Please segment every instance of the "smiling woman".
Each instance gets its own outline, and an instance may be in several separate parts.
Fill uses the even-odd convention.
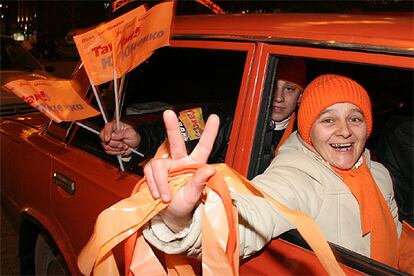
[[[308,214],[318,223],[328,240],[393,267],[398,268],[398,239],[401,229],[389,174],[385,167],[371,160],[368,152],[364,150],[366,141],[372,129],[372,116],[370,99],[364,88],[352,79],[340,75],[326,74],[318,77],[310,83],[304,91],[298,113],[298,133],[294,132],[280,149],[278,154],[265,172],[255,177],[252,181],[275,199],[293,210],[299,210]],[[165,120],[170,146],[171,158],[154,159],[144,169],[153,197],[170,203],[169,208],[154,221],[144,232],[145,237],[157,248],[167,253],[201,254],[200,239],[201,210],[203,205],[198,200],[207,181],[214,173],[206,173],[206,167],[201,168],[188,182],[188,184],[173,197],[168,193],[167,179],[156,177],[185,164],[204,163],[211,149],[203,151],[204,156],[195,149],[190,155],[173,154],[180,151],[180,136],[169,135],[174,131],[179,132],[175,120]],[[238,209],[239,221],[240,252],[244,259],[259,250],[271,239],[292,228],[292,224],[283,219],[283,215],[262,199],[233,192],[231,196]],[[206,128],[203,135],[215,137],[214,128]]]
[[[396,268],[398,262],[397,251],[398,238],[397,229],[399,232],[401,226],[398,222],[394,223],[393,219],[397,217],[395,212],[391,214],[393,206],[388,206],[379,188],[384,189],[384,182],[377,184],[367,165],[363,152],[366,141],[372,130],[372,116],[370,99],[364,88],[351,79],[337,75],[322,75],[314,80],[305,90],[302,105],[299,110],[298,130],[301,136],[309,148],[325,160],[341,178],[358,202],[363,233],[371,233],[370,252],[372,258],[383,262]],[[382,174],[389,177],[388,172],[382,167]]]
[[[312,145],[313,149],[326,161],[334,167],[347,170],[352,168],[361,156],[367,139],[372,129],[372,116],[370,99],[364,88],[356,82],[348,78],[338,75],[331,74],[319,77],[312,82],[306,89],[298,116],[302,119],[298,121],[298,128],[301,136],[308,145]]]

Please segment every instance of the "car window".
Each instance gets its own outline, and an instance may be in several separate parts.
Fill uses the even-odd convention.
[[[373,113],[373,130],[371,135],[367,142],[367,147],[375,153],[379,139],[383,131],[384,127],[391,118],[399,115],[413,117],[413,70],[401,69],[368,65],[309,59],[304,59],[306,66],[306,78],[308,83],[319,75],[330,73],[343,75],[352,78],[361,84],[367,91],[371,98]],[[252,152],[252,160],[249,171],[249,179],[260,173],[266,168],[268,164],[262,164],[263,160],[264,141],[269,124],[270,106],[272,92],[275,88],[274,83],[274,79],[277,72],[277,64],[278,58],[273,55],[269,60],[269,64],[266,79],[261,110],[265,111],[258,115],[261,122],[256,131],[254,149]]]
[[[412,194],[409,189],[412,185],[412,171],[413,157],[412,152],[414,139],[412,131],[413,125],[413,70],[360,64],[311,59],[304,59],[306,64],[307,72],[306,78],[308,83],[319,75],[331,73],[347,76],[359,82],[367,91],[371,99],[373,112],[373,129],[366,145],[370,150],[372,159],[381,163],[389,170],[393,180],[395,197],[399,210],[399,218],[407,220],[407,213],[412,217]],[[265,147],[271,109],[271,100],[275,77],[277,73],[279,56],[270,56],[269,64],[265,82],[261,109],[265,111],[259,118],[259,123],[256,130],[254,146],[248,177],[252,178],[261,173],[269,164],[264,164],[263,151]],[[391,269],[367,257],[368,262],[364,262],[360,255],[344,248],[337,246],[336,253],[346,264],[371,274],[390,272]],[[299,235],[290,233],[282,236],[290,241],[299,244],[304,242],[297,242]],[[401,133],[394,134],[395,129],[401,126]],[[403,150],[398,151],[395,147],[405,145]],[[403,157],[404,150],[408,150],[407,159]],[[402,134],[406,134],[406,138],[400,139]],[[393,270],[392,274],[400,272]],[[384,140],[386,136],[389,140]]]
[[[225,50],[180,48],[169,47],[158,50],[146,61],[128,74],[125,81],[125,93],[122,99],[122,120],[145,132],[149,131],[151,136],[155,133],[150,142],[156,142],[155,149],[165,139],[160,134],[163,130],[162,111],[168,108],[179,112],[183,110],[192,109],[200,107],[204,117],[211,113],[222,112],[228,123],[228,127],[222,128],[228,132],[222,134],[222,148],[216,148],[216,158],[209,161],[214,162],[224,162],[227,148],[226,139],[230,137],[231,124],[240,87],[246,58],[246,52]],[[116,164],[116,159],[103,152],[98,136],[79,129],[71,143],[103,159]],[[111,118],[114,111],[112,84],[106,84],[101,87],[103,101]],[[103,127],[103,119],[98,117],[87,120],[88,124],[99,130]],[[139,163],[150,157],[155,151],[153,150],[150,154],[138,160]],[[187,142],[190,148],[197,140]],[[140,165],[135,170],[140,173]]]
[[[1,49],[0,64],[1,70],[19,70],[26,71],[43,70],[30,54],[14,41],[11,39],[1,39]]]

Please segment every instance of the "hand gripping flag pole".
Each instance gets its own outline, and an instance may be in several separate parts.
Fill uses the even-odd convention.
[[[99,131],[84,124],[79,122],[75,122],[77,125],[95,134],[99,135]],[[132,148],[130,148],[131,151],[136,154],[142,157],[144,157],[144,155],[136,150]]]
[[[102,24],[91,30],[74,36],[74,40],[77,47],[98,103],[100,105],[99,97],[94,86],[107,82],[114,79],[115,112],[116,128],[120,127],[119,119],[120,115],[120,91],[123,87],[121,79],[121,87],[118,87],[116,75],[120,76],[125,74],[133,69],[147,59],[156,49],[169,45],[170,31],[173,12],[173,1],[159,3],[148,11],[143,4],[137,8],[106,23]],[[120,157],[118,155],[118,159],[122,168]],[[105,123],[107,123],[106,117],[104,117]]]
[[[108,120],[105,112],[104,111],[104,110],[95,86],[91,78],[89,78],[90,83],[93,91],[101,113],[104,121],[106,125],[108,122]],[[120,166],[121,171],[125,171],[122,160],[121,155],[117,155],[117,159]],[[119,128],[119,120],[118,122],[118,127],[116,128]],[[115,86],[116,88],[116,84],[115,82]],[[119,115],[118,118],[119,119]]]

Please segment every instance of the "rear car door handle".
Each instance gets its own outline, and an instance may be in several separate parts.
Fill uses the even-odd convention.
[[[55,183],[56,184],[61,187],[64,191],[73,196],[76,190],[75,182],[68,178],[62,174],[55,172],[53,174],[53,179]]]

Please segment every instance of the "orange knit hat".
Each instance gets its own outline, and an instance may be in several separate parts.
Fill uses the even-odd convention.
[[[306,85],[306,65],[303,59],[299,58],[289,58],[281,57],[278,62],[276,77],[277,80],[282,80],[290,82],[295,84],[299,86],[303,90]]]
[[[315,79],[305,88],[299,108],[298,113],[298,130],[301,137],[306,143],[311,144],[310,137],[310,131],[313,124],[321,112],[331,105],[338,103],[351,103],[360,108],[363,113],[367,126],[367,136],[370,135],[372,128],[372,117],[371,104],[369,96],[365,89],[360,84],[349,78],[343,76],[330,74],[320,76]]]

